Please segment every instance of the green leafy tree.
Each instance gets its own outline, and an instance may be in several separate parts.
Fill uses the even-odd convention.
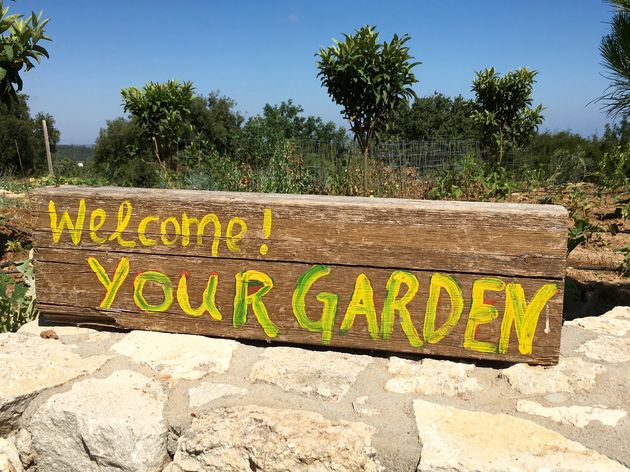
[[[0,167],[3,171],[7,171],[27,174],[45,172],[47,167],[41,120],[47,119],[51,152],[55,152],[60,136],[59,130],[55,126],[54,118],[50,114],[38,113],[35,117],[31,117],[27,101],[27,96],[19,93],[17,101],[11,104],[10,109],[7,103],[0,103]]]
[[[602,57],[606,76],[611,83],[603,95],[598,100],[603,102],[603,109],[612,117],[629,115],[630,109],[630,0],[610,0],[611,4],[617,9],[611,23],[611,32],[602,38],[599,49]]]
[[[146,139],[142,130],[135,120],[127,120],[122,117],[106,122],[106,127],[100,130],[94,149],[94,164],[97,172],[108,180],[120,186],[151,187],[157,183],[155,161],[152,157],[153,153],[150,144]]]
[[[4,7],[2,0],[0,0],[0,101],[9,106],[18,102],[18,93],[23,89],[23,81],[20,74],[35,67],[35,62],[39,63],[43,57],[49,58],[47,50],[40,45],[40,41],[51,41],[45,34],[45,27],[50,19],[42,19],[42,13],[37,14],[33,12],[25,20],[22,14],[9,14],[9,7]]]
[[[437,92],[430,96],[416,98],[413,104],[404,103],[399,110],[393,117],[389,128],[386,134],[389,139],[398,139],[408,141],[419,141],[439,138],[452,139],[477,139],[475,124],[471,117],[475,107],[474,101],[459,96],[452,98]]]
[[[286,142],[290,140],[293,144],[310,143],[328,143],[343,144],[346,140],[346,133],[344,129],[336,126],[332,121],[324,122],[320,117],[310,116],[303,116],[303,108],[290,99],[277,105],[266,104],[261,115],[254,116],[247,121],[241,130],[239,142],[239,159],[254,167],[262,167],[268,163],[278,149],[284,147]]]
[[[191,129],[189,121],[194,89],[192,83],[171,80],[164,83],[149,82],[141,88],[132,87],[120,90],[123,100],[124,110],[132,115],[141,129],[145,137],[152,141],[156,158],[163,169],[173,169],[175,165],[174,157],[177,151],[178,143],[191,133]]]
[[[536,133],[543,120],[542,112],[543,108],[542,104],[532,109],[532,98],[533,86],[537,72],[524,68],[507,72],[502,78],[492,67],[476,73],[472,88],[476,96],[476,108],[472,116],[480,131],[483,145],[495,158],[496,164],[501,165],[507,150],[525,145]]]
[[[236,103],[233,99],[221,95],[217,92],[211,92],[208,97],[197,96],[192,99],[190,113],[190,122],[197,137],[206,146],[222,155],[234,155],[241,126],[244,121],[244,117],[234,109]]]
[[[372,139],[381,131],[385,130],[392,115],[408,98],[416,98],[411,86],[417,82],[412,70],[420,62],[411,62],[413,58],[409,53],[409,49],[406,45],[410,38],[407,34],[402,36],[394,35],[391,41],[378,42],[379,36],[374,27],[364,26],[356,31],[355,35],[344,34],[344,41],[334,40],[334,46],[319,49],[317,66],[319,70],[318,76],[335,103],[341,106],[345,118],[349,121],[351,130],[355,136],[364,157],[364,190],[367,195],[367,173],[369,146]]]

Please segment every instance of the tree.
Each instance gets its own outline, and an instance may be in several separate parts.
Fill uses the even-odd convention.
[[[144,135],[142,130],[135,120],[127,120],[122,117],[106,122],[106,127],[101,129],[94,148],[94,164],[98,172],[108,180],[122,186],[152,187],[157,182],[155,161],[152,157],[153,153],[151,146]]]
[[[12,103],[10,109],[7,103],[0,103],[0,170],[24,173],[36,173],[47,170],[47,164],[45,153],[41,120],[46,119],[48,124],[49,140],[52,152],[54,153],[61,134],[55,127],[54,118],[49,114],[39,113],[32,119],[27,103],[27,95],[18,94],[17,101]]]
[[[460,95],[453,98],[446,96],[441,93],[436,92],[430,96],[416,98],[412,105],[404,103],[392,119],[386,135],[390,138],[412,141],[428,140],[438,138],[457,139],[475,139],[477,135],[475,125],[471,117],[475,106],[475,102],[464,98]]]
[[[320,117],[308,116],[303,116],[303,107],[290,100],[276,105],[265,104],[262,114],[250,118],[243,127],[240,134],[239,147],[239,154],[241,159],[253,167],[261,167],[268,162],[273,152],[287,141],[292,141],[295,145],[307,142],[318,143],[330,143],[343,144],[346,139],[346,133],[344,129],[335,125],[332,121],[324,122]]]
[[[542,111],[542,105],[532,108],[532,93],[537,73],[526,68],[520,68],[514,71],[509,71],[502,78],[492,67],[476,73],[472,88],[476,95],[476,108],[472,116],[480,131],[484,147],[492,153],[498,165],[502,164],[505,153],[509,149],[525,145],[537,131],[543,120]]]
[[[191,104],[190,121],[194,130],[210,149],[216,151],[222,155],[234,155],[241,126],[244,120],[243,116],[233,109],[236,104],[234,100],[226,96],[222,96],[217,92],[211,92],[207,98],[200,96],[194,97]]]
[[[603,65],[606,71],[605,75],[611,83],[602,96],[598,100],[603,102],[603,108],[609,116],[614,117],[620,116],[627,117],[630,111],[630,0],[610,0],[611,4],[617,8],[616,12],[611,23],[611,33],[602,38],[599,49],[603,60]]]
[[[385,130],[392,115],[399,108],[401,103],[416,96],[410,86],[417,82],[412,70],[420,62],[413,62],[406,44],[410,38],[407,34],[402,36],[394,35],[390,42],[378,43],[379,36],[374,27],[364,26],[356,31],[354,36],[344,34],[344,41],[334,40],[334,46],[319,49],[317,66],[320,71],[317,75],[334,101],[342,107],[344,117],[350,122],[350,128],[355,136],[364,157],[364,190],[367,195],[367,175],[369,144],[378,132]]]
[[[132,115],[140,127],[145,137],[151,140],[154,147],[155,155],[160,166],[165,169],[174,167],[174,157],[178,143],[186,133],[190,134],[191,129],[189,121],[191,104],[193,99],[193,85],[189,82],[180,83],[179,81],[170,80],[164,83],[149,82],[140,89],[133,87],[120,90],[123,100],[124,110]]]
[[[50,19],[42,19],[42,12],[36,15],[33,11],[26,21],[21,14],[8,14],[9,7],[3,7],[3,0],[0,0],[0,101],[8,106],[18,104],[18,93],[23,89],[23,81],[20,75],[22,70],[28,71],[35,67],[34,61],[39,63],[42,57],[50,58],[47,50],[40,45],[40,41],[52,41],[45,34],[45,27]]]

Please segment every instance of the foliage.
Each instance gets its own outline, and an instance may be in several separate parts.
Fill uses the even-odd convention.
[[[197,96],[192,99],[190,110],[190,122],[197,135],[197,142],[206,148],[214,150],[223,155],[234,156],[239,132],[244,119],[241,114],[233,110],[236,104],[231,98],[219,95],[219,92],[211,92],[208,97]]]
[[[285,142],[274,150],[269,163],[259,176],[260,191],[272,193],[286,193],[301,194],[312,193],[314,184],[315,177],[311,169],[304,168],[301,153],[296,152],[296,147],[289,142]]]
[[[153,187],[157,182],[156,166],[152,157],[149,143],[143,138],[142,131],[136,122],[119,118],[107,122],[106,128],[101,130],[95,144],[94,155],[94,164],[96,169],[104,178],[121,186]]]
[[[123,100],[124,110],[130,113],[137,123],[145,139],[153,142],[156,159],[163,169],[173,169],[175,165],[174,157],[179,142],[186,133],[190,133],[191,129],[189,121],[193,96],[193,85],[189,82],[181,83],[177,81],[171,80],[164,83],[155,83],[150,81],[141,88],[131,87],[120,90]]]
[[[39,63],[43,57],[49,58],[47,50],[40,45],[40,41],[51,41],[45,34],[45,27],[50,19],[42,19],[42,13],[36,14],[32,12],[25,20],[23,14],[9,14],[9,7],[4,7],[3,0],[0,0],[0,102],[9,107],[18,102],[18,93],[23,89],[23,81],[20,74],[23,70],[28,71],[35,67],[34,61]]]
[[[475,106],[474,101],[464,98],[460,95],[453,98],[445,96],[441,93],[436,92],[430,96],[416,98],[412,105],[405,102],[394,115],[391,120],[390,126],[386,134],[388,139],[396,139],[408,141],[419,141],[439,138],[458,139],[476,139],[477,135],[475,125],[471,117]]]
[[[482,143],[487,150],[491,152],[498,165],[502,164],[505,153],[509,149],[525,145],[537,131],[543,120],[542,111],[542,104],[532,109],[532,96],[533,86],[537,72],[523,68],[507,72],[502,78],[492,67],[476,73],[472,88],[476,96],[476,108],[472,116],[480,130]]]
[[[503,200],[509,197],[519,186],[513,176],[504,168],[493,167],[484,162],[474,155],[469,155],[460,161],[446,169],[436,171],[431,177],[431,187],[427,193],[427,198],[431,199],[472,200]]]
[[[630,244],[629,244],[617,250],[623,254],[624,258],[619,269],[622,276],[630,276]]]
[[[27,103],[27,96],[20,94],[11,108],[4,104],[0,103],[0,170],[5,171],[9,170],[21,174],[35,174],[47,171],[43,133],[41,119],[47,120],[51,152],[55,152],[57,143],[60,137],[60,132],[56,129],[54,119],[50,114],[39,113],[32,119]]]
[[[598,176],[601,183],[607,188],[615,188],[623,186],[628,183],[628,177],[625,170],[630,162],[630,144],[625,146],[619,146],[613,151],[609,152],[605,152],[599,162]]]
[[[335,45],[319,50],[318,76],[335,103],[341,106],[345,118],[349,121],[351,129],[364,155],[366,177],[367,175],[367,163],[370,141],[380,132],[385,130],[394,112],[399,109],[402,103],[416,96],[411,87],[417,81],[412,70],[420,62],[411,62],[413,58],[409,53],[409,49],[406,45],[410,38],[407,34],[399,37],[396,33],[390,42],[378,43],[379,36],[374,27],[364,26],[356,31],[355,35],[344,34],[344,41],[334,40]]]
[[[93,158],[94,152],[94,146],[86,145],[71,145],[57,144],[56,149],[57,153],[72,160],[85,163]]]
[[[614,117],[620,116],[625,117],[630,111],[630,2],[626,0],[609,0],[617,9],[611,23],[611,32],[602,38],[599,49],[602,57],[606,76],[610,84],[603,94],[598,100],[603,102],[603,108],[609,116]]]
[[[22,325],[35,318],[37,313],[35,306],[36,299],[35,282],[33,266],[31,257],[29,259],[16,263],[16,268],[21,276],[22,281],[18,281],[6,274],[0,272],[0,332],[15,331]]]
[[[303,108],[290,99],[277,105],[266,104],[261,115],[254,116],[247,121],[241,130],[238,142],[238,159],[254,168],[262,168],[270,161],[274,154],[288,142],[299,143],[309,142],[320,143],[331,143],[335,145],[343,145],[347,140],[345,130],[335,125],[332,121],[324,122],[321,118],[312,116],[302,116]]]
[[[568,230],[567,253],[571,252],[579,245],[589,241],[594,233],[600,229],[596,226],[591,224],[588,220],[577,215],[571,215],[574,225]]]

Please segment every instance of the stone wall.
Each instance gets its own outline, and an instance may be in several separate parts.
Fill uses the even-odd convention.
[[[0,471],[22,472],[159,471],[481,471],[629,471],[630,463],[630,308],[619,307],[605,315],[564,323],[561,363],[554,367],[478,365],[470,363],[275,346],[196,336],[143,332],[118,333],[70,327],[27,325],[16,334],[0,334]]]

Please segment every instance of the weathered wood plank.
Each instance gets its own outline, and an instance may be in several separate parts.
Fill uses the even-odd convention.
[[[36,191],[32,196],[39,306],[47,318],[61,321],[317,345],[545,364],[557,362],[560,340],[566,236],[566,212],[559,207],[543,206],[326,197],[98,188],[63,187]],[[195,219],[204,219],[209,223],[198,241]]]
[[[294,313],[296,287],[301,276],[314,266],[308,264],[226,259],[206,259],[180,256],[144,255],[115,252],[105,253],[96,251],[46,249],[37,250],[37,269],[40,306],[49,318],[55,319],[56,314],[65,315],[58,320],[67,321],[74,315],[79,322],[90,311],[113,318],[117,327],[141,329],[154,329],[273,341],[325,345],[321,331],[311,332],[300,326]],[[473,283],[485,277],[468,274],[448,274],[461,290],[462,308],[455,325],[444,338],[434,343],[427,342],[424,328],[433,272],[421,271],[406,272],[418,281],[418,291],[406,306],[417,336],[406,337],[401,325],[399,310],[393,313],[394,321],[389,339],[384,339],[383,313],[388,282],[396,270],[364,267],[328,266],[330,273],[317,280],[305,296],[305,313],[315,321],[321,318],[324,304],[316,298],[322,292],[337,295],[337,309],[328,345],[332,346],[475,358],[548,363],[556,361],[560,333],[563,286],[561,281],[544,279],[491,277],[504,287],[499,291],[485,291],[484,308],[496,307],[496,320],[476,327],[474,339],[498,345],[501,335],[501,328],[506,309],[506,284],[519,284],[523,289],[526,301],[530,302],[538,289],[552,284],[557,290],[541,311],[532,340],[534,345],[530,354],[522,354],[519,349],[515,323],[511,325],[507,352],[484,352],[464,347],[465,332],[471,311]],[[234,311],[237,274],[253,270],[264,273],[273,281],[273,288],[262,298],[269,317],[278,331],[271,336],[257,319],[250,305],[247,312],[247,322],[235,328]],[[172,300],[164,311],[144,311],[133,298],[138,271],[150,271],[162,273],[170,280]],[[362,274],[367,277],[371,286],[374,311],[371,335],[366,315],[358,314],[351,329],[342,334],[341,325],[354,293],[357,277]],[[216,306],[223,319],[217,321],[206,311],[199,316],[186,315],[176,295],[184,273],[191,308],[199,307],[210,276],[217,274]],[[111,306],[105,310],[99,310],[107,291],[87,262],[88,257],[95,257],[111,278],[123,257],[129,260],[129,274],[122,283]],[[435,327],[446,324],[452,308],[450,295],[442,288],[435,312]],[[149,281],[142,290],[142,296],[153,306],[161,304],[165,297],[161,284]],[[402,298],[410,287],[402,283],[398,298]],[[370,307],[373,303],[365,299],[364,303]],[[70,276],[59,277],[62,272]]]
[[[384,267],[542,277],[563,277],[566,254],[566,209],[557,206],[419,201],[409,200],[181,191],[168,191],[167,196],[153,190],[109,188],[89,190],[79,187],[45,188],[33,193],[34,223],[35,237],[42,246],[69,247],[75,246],[66,231],[57,244],[52,245],[50,237],[49,201],[55,201],[57,214],[67,210],[75,222],[80,198],[86,200],[86,213],[80,246],[107,251],[113,249],[139,253],[171,253],[212,258],[214,241],[213,226],[209,224],[201,244],[197,244],[195,225],[190,225],[192,235],[184,247],[184,239],[173,233],[177,225],[183,229],[182,214],[200,219],[209,214],[214,214],[222,227],[215,252],[218,257]],[[132,205],[130,219],[120,236],[133,247],[122,247],[115,241],[93,242],[89,233],[90,213],[99,207],[108,214],[95,236],[102,239],[116,230],[119,207],[125,199]],[[236,216],[245,222],[247,230],[237,244],[239,252],[228,250],[226,234],[230,220]],[[157,217],[146,225],[145,239],[158,241],[154,246],[145,246],[138,238],[138,224],[147,216]],[[263,226],[265,208],[271,209],[271,233],[265,238]],[[162,244],[160,226],[169,217],[174,218],[164,225],[166,241],[176,241],[171,245]],[[242,227],[235,223],[232,228],[232,235],[239,233]],[[264,243],[270,249],[264,256],[259,249]]]

